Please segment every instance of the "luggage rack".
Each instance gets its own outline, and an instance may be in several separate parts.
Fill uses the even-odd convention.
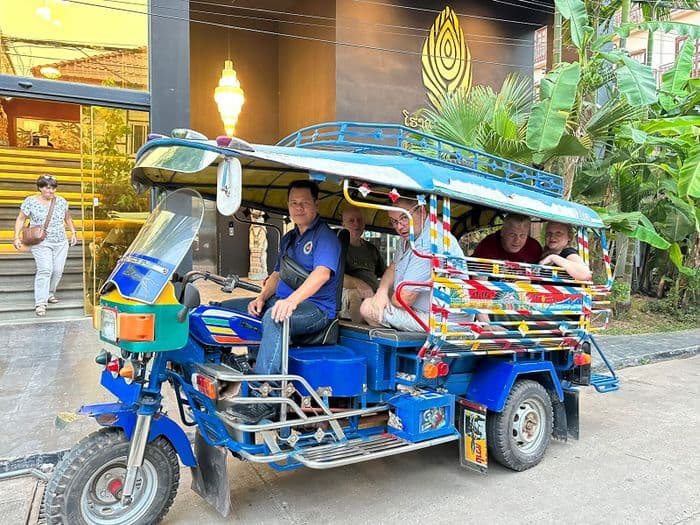
[[[494,180],[504,181],[556,197],[563,197],[563,177],[517,163],[428,134],[418,130],[399,125],[345,122],[336,122],[315,125],[300,129],[281,140],[277,145],[287,147],[330,149],[359,153],[380,154],[391,154],[416,158],[440,166],[447,167]]]

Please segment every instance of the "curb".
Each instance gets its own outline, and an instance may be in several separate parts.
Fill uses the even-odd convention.
[[[0,474],[17,471],[36,469],[41,470],[41,467],[48,464],[55,465],[67,454],[68,450],[63,450],[54,452],[34,454],[18,458],[8,459],[0,459]]]
[[[674,359],[683,359],[692,357],[696,355],[700,354],[700,345],[694,345],[694,346],[645,354],[621,358],[615,360],[608,358],[614,370],[617,371],[626,368],[646,365],[654,363]],[[592,366],[592,371],[597,372],[608,370],[605,364],[601,359]]]

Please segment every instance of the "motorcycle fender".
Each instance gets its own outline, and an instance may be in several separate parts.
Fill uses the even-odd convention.
[[[148,437],[149,442],[162,435],[172,444],[184,465],[191,467],[196,466],[196,460],[187,435],[181,427],[166,415],[160,413],[153,416]],[[107,403],[105,404],[85,405],[78,410],[78,414],[94,417],[100,425],[121,428],[125,433],[127,439],[131,439],[137,418],[137,412],[120,403]]]
[[[192,474],[191,488],[213,507],[224,517],[228,517],[231,511],[231,494],[227,469],[228,450],[223,447],[209,445],[196,429],[194,444],[197,466],[191,468]]]
[[[563,390],[553,365],[550,361],[524,361],[520,362],[504,361],[493,359],[485,359],[474,372],[465,397],[469,400],[477,404],[486,406],[490,410],[496,412],[502,411],[515,381],[520,377],[529,377],[539,380],[548,390],[552,390],[560,401],[564,400]]]

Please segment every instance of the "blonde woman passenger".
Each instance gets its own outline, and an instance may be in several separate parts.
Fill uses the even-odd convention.
[[[574,279],[582,281],[590,281],[592,277],[591,271],[578,254],[578,251],[570,245],[573,238],[573,230],[569,225],[557,222],[548,222],[545,231],[545,244],[544,257],[539,264],[546,265],[557,266],[563,268]]]

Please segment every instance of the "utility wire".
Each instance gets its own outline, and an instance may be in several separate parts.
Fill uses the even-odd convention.
[[[499,4],[503,4],[513,6],[522,9],[540,12],[545,13],[549,15],[553,15],[554,11],[550,9],[550,10],[539,9],[534,7],[530,7],[519,3],[515,3],[503,0],[491,0],[491,1]],[[535,4],[538,5],[540,4]]]
[[[190,4],[197,4],[259,12],[272,14],[319,19],[333,22],[337,22],[337,18],[309,14],[248,7],[232,5],[226,6],[218,3],[201,0],[192,0]],[[255,20],[272,21],[289,24],[295,24],[304,25],[304,23],[279,18],[265,19],[265,18],[242,15],[230,15],[224,12],[212,11],[204,11],[191,9],[188,11],[203,14],[208,14]],[[415,31],[423,33],[428,33],[430,29],[408,26],[378,23],[373,23],[372,26]],[[530,42],[530,39],[523,39],[512,37],[505,37],[480,33],[464,33],[465,35],[502,40],[509,40],[525,42]],[[134,5],[143,5],[142,3],[136,2],[130,2],[126,0],[102,0],[107,2]],[[342,26],[317,24],[318,27],[328,27],[344,29],[355,29],[355,26]],[[382,33],[409,36],[423,37],[423,35],[413,35],[389,31],[373,30]],[[157,6],[160,8],[176,11],[183,11],[183,9],[167,6]],[[307,25],[314,26],[312,22]]]
[[[334,22],[338,20],[333,17],[288,11],[283,11],[235,5],[229,5],[203,0],[191,0],[190,4],[198,4],[219,7],[224,7],[228,9],[236,9],[284,16],[309,18]],[[428,33],[430,29],[406,26],[398,26],[390,24],[373,23],[372,26],[406,29]],[[499,39],[529,42],[529,39],[522,39],[511,37],[504,37],[479,33],[464,33],[465,35]],[[141,7],[144,3],[125,0],[101,0],[107,2]],[[189,9],[190,12],[195,12],[213,14],[221,16],[234,16],[240,18],[247,18],[242,15],[231,15],[221,12],[208,12]],[[157,8],[178,11],[182,11],[183,9],[166,5],[157,5]],[[282,23],[293,23],[292,21],[280,19],[272,19]],[[105,7],[107,6],[92,5],[95,7]],[[457,15],[460,16],[472,16],[470,15]],[[250,17],[252,20],[256,17]]]
[[[89,2],[78,0],[65,0],[66,2],[74,4],[95,7],[117,11],[137,14],[159,18],[195,23],[228,29],[231,29],[287,38],[298,39],[307,41],[311,41],[352,48],[409,55],[414,56],[422,56],[421,52],[380,47],[357,43],[339,41],[291,34],[268,30],[230,25],[214,22],[204,21],[162,14],[150,13],[129,9],[105,5],[96,5]],[[493,65],[504,66],[523,69],[530,69],[532,65],[502,63],[498,62],[474,59],[472,57],[471,62]],[[441,56],[435,56],[435,58],[440,58],[465,61],[465,59],[455,59],[455,57]]]
[[[354,0],[352,1],[357,2],[386,7],[434,13],[438,14],[442,12],[441,10],[395,4],[391,4],[374,0]],[[525,25],[540,27],[540,23],[520,21],[485,16],[460,13],[455,13],[459,16],[478,19]]]
[[[520,3],[525,4],[529,4],[541,7],[551,9],[549,10],[554,10],[554,7],[553,2],[548,3],[534,0],[519,0]]]

